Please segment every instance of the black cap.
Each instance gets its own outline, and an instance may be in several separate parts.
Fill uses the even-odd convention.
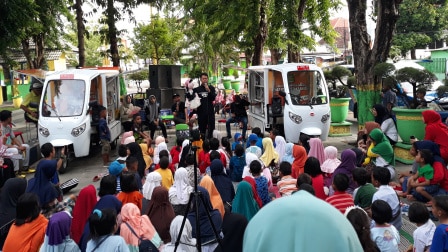
[[[174,99],[176,97],[180,97],[180,95],[176,93],[174,93],[172,97]]]

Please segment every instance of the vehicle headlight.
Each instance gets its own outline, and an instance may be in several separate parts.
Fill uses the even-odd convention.
[[[329,120],[330,116],[328,113],[324,115],[323,115],[321,119],[321,122],[324,123],[325,123]]]
[[[72,136],[76,137],[80,135],[84,132],[86,128],[86,124],[85,123],[83,124],[82,125],[72,129],[71,134]]]
[[[294,122],[297,124],[298,124],[302,123],[303,119],[302,121],[302,117],[291,112],[289,112],[289,118]]]
[[[40,134],[45,137],[48,137],[50,134],[49,130],[46,128],[40,125],[39,124],[38,129],[39,134]]]

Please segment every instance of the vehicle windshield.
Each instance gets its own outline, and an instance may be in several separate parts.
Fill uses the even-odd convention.
[[[328,95],[322,75],[317,71],[292,71],[287,73],[287,77],[289,92],[291,99],[293,105],[313,105],[326,104],[328,101]]]
[[[83,80],[75,80],[71,79],[69,80],[53,80],[49,81],[43,93],[44,98],[42,104],[41,112],[44,117],[63,117],[78,116],[82,114],[84,106],[86,85]]]

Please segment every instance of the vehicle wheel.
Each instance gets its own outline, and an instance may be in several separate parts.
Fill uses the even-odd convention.
[[[63,174],[67,171],[69,160],[67,156],[64,158],[63,159],[62,164],[59,170],[60,175],[61,174]]]

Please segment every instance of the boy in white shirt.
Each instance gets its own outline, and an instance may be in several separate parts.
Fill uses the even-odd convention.
[[[413,236],[414,244],[410,246],[410,248],[406,251],[411,252],[421,252],[428,251],[432,243],[433,236],[436,229],[436,227],[432,220],[430,220],[430,216],[428,210],[424,204],[420,202],[415,202],[410,205],[408,213],[409,220],[417,225],[418,228],[413,232]]]

